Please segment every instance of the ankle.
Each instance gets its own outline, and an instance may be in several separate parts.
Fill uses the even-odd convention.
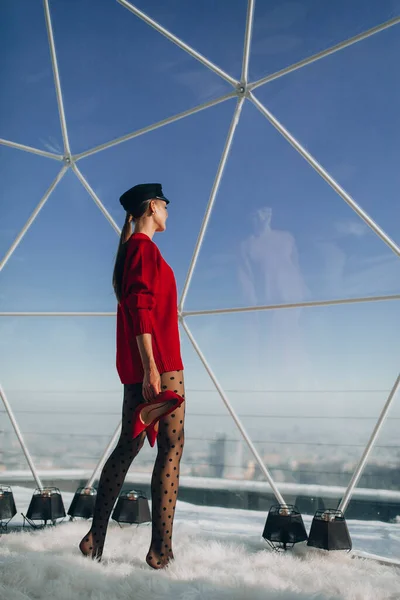
[[[94,539],[91,529],[82,539],[79,545],[79,548],[83,555],[92,557],[92,559],[100,561],[102,556],[103,548],[103,544],[101,544],[99,540]]]
[[[160,569],[164,568],[169,564],[170,560],[173,557],[166,556],[162,556],[158,555],[153,552],[149,552],[146,557],[146,561],[148,565],[154,569]]]

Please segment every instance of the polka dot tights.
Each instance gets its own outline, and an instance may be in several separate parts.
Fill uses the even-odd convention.
[[[159,420],[159,432],[157,438],[157,455],[153,470],[151,484],[152,506],[152,537],[149,551],[146,557],[147,563],[155,569],[164,568],[173,557],[172,546],[172,533],[175,509],[178,494],[180,462],[184,444],[184,427],[185,401],[179,408]],[[110,515],[131,463],[142,447],[145,440],[145,433],[132,440],[132,415],[137,405],[144,401],[142,395],[142,384],[124,385],[121,433],[117,445],[103,467],[99,482],[91,529],[82,540],[79,547],[83,553],[99,561],[101,560]],[[172,390],[185,398],[183,371],[174,371],[161,374],[161,391]]]
[[[173,556],[172,547],[172,535],[174,516],[179,484],[180,462],[184,445],[184,427],[185,401],[180,407],[159,421],[159,432],[157,438],[157,455],[153,471],[151,483],[152,505],[152,536],[150,548],[146,558],[147,563],[155,569],[164,567]],[[164,373],[161,377],[161,383],[162,391],[171,390],[185,398],[183,371]]]

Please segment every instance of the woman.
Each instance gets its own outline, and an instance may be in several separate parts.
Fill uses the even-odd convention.
[[[82,553],[101,561],[109,517],[131,463],[142,447],[147,433],[151,443],[157,434],[157,453],[151,481],[152,509],[152,538],[146,561],[154,569],[164,568],[173,557],[172,545],[172,531],[179,484],[179,472],[184,443],[184,422],[185,408],[183,366],[180,350],[177,310],[177,292],[174,274],[152,239],[155,232],[165,231],[166,227],[168,199],[163,196],[161,184],[140,184],[121,195],[120,201],[127,213],[120,240],[113,275],[113,286],[118,301],[117,318],[117,348],[116,365],[124,390],[121,433],[117,445],[105,464],[100,477],[91,529],[79,544]],[[157,413],[158,420],[153,429],[153,439],[149,427],[132,440],[135,410],[142,402],[154,402],[159,393],[169,390],[181,396],[179,408],[158,404]],[[142,413],[142,419],[148,425],[155,415],[153,408],[151,417]],[[132,220],[135,226],[132,233]]]

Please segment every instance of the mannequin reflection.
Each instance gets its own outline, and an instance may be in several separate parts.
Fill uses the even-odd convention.
[[[272,229],[271,225],[272,217],[272,207],[263,207],[251,213],[250,217],[254,232],[241,243],[241,254],[243,262],[239,276],[242,282],[245,295],[248,294],[248,299],[258,304],[271,304],[301,302],[308,296],[308,290],[301,273],[295,240],[292,234],[287,231]]]
[[[251,213],[250,217],[253,231],[240,245],[238,276],[245,302],[250,306],[295,303],[303,302],[310,294],[302,275],[294,236],[288,231],[273,229],[271,225],[272,219],[272,208],[264,206]],[[266,370],[271,372],[271,376],[276,378],[276,384],[280,384],[283,375],[289,377],[293,385],[298,386],[306,385],[307,375],[305,369],[307,362],[300,320],[302,308],[276,310],[269,314],[254,313],[250,332],[252,349],[251,354],[257,358],[262,379]],[[265,386],[261,380],[260,385]]]

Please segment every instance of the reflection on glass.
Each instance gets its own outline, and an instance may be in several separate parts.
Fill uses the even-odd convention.
[[[272,207],[264,206],[253,211],[250,216],[253,232],[240,243],[238,271],[238,277],[243,297],[249,306],[303,302],[308,296],[309,292],[300,268],[295,238],[288,230],[272,229]],[[272,318],[271,329],[267,335],[257,314],[253,315],[253,326],[250,331],[251,341],[259,361],[260,374],[265,378],[265,371],[271,361],[273,348],[273,360],[279,362],[283,366],[292,385],[301,387],[301,382],[309,381],[308,361],[301,326],[301,308],[294,308],[287,310],[274,310]]]
[[[284,139],[249,102],[244,106],[224,173],[188,294],[186,306],[188,310],[294,303],[394,294],[399,290],[400,262],[395,255]],[[284,310],[285,320],[296,319]],[[303,311],[295,311],[293,315],[303,316]]]
[[[240,252],[242,261],[239,265],[239,278],[241,282],[244,295],[251,306],[272,303],[294,303],[304,301],[308,293],[307,287],[300,270],[296,245],[294,236],[288,231],[273,229],[271,225],[272,215],[272,208],[264,207],[252,212],[251,217],[254,233],[240,243]]]
[[[400,79],[398,75],[397,61],[400,51],[400,37],[397,25],[308,66],[269,83],[255,90],[256,96],[290,132],[323,166],[392,239],[399,243],[399,233],[400,203],[396,201],[399,187],[398,153],[400,130],[398,111],[400,96]],[[352,231],[361,243],[363,234],[361,229]]]

